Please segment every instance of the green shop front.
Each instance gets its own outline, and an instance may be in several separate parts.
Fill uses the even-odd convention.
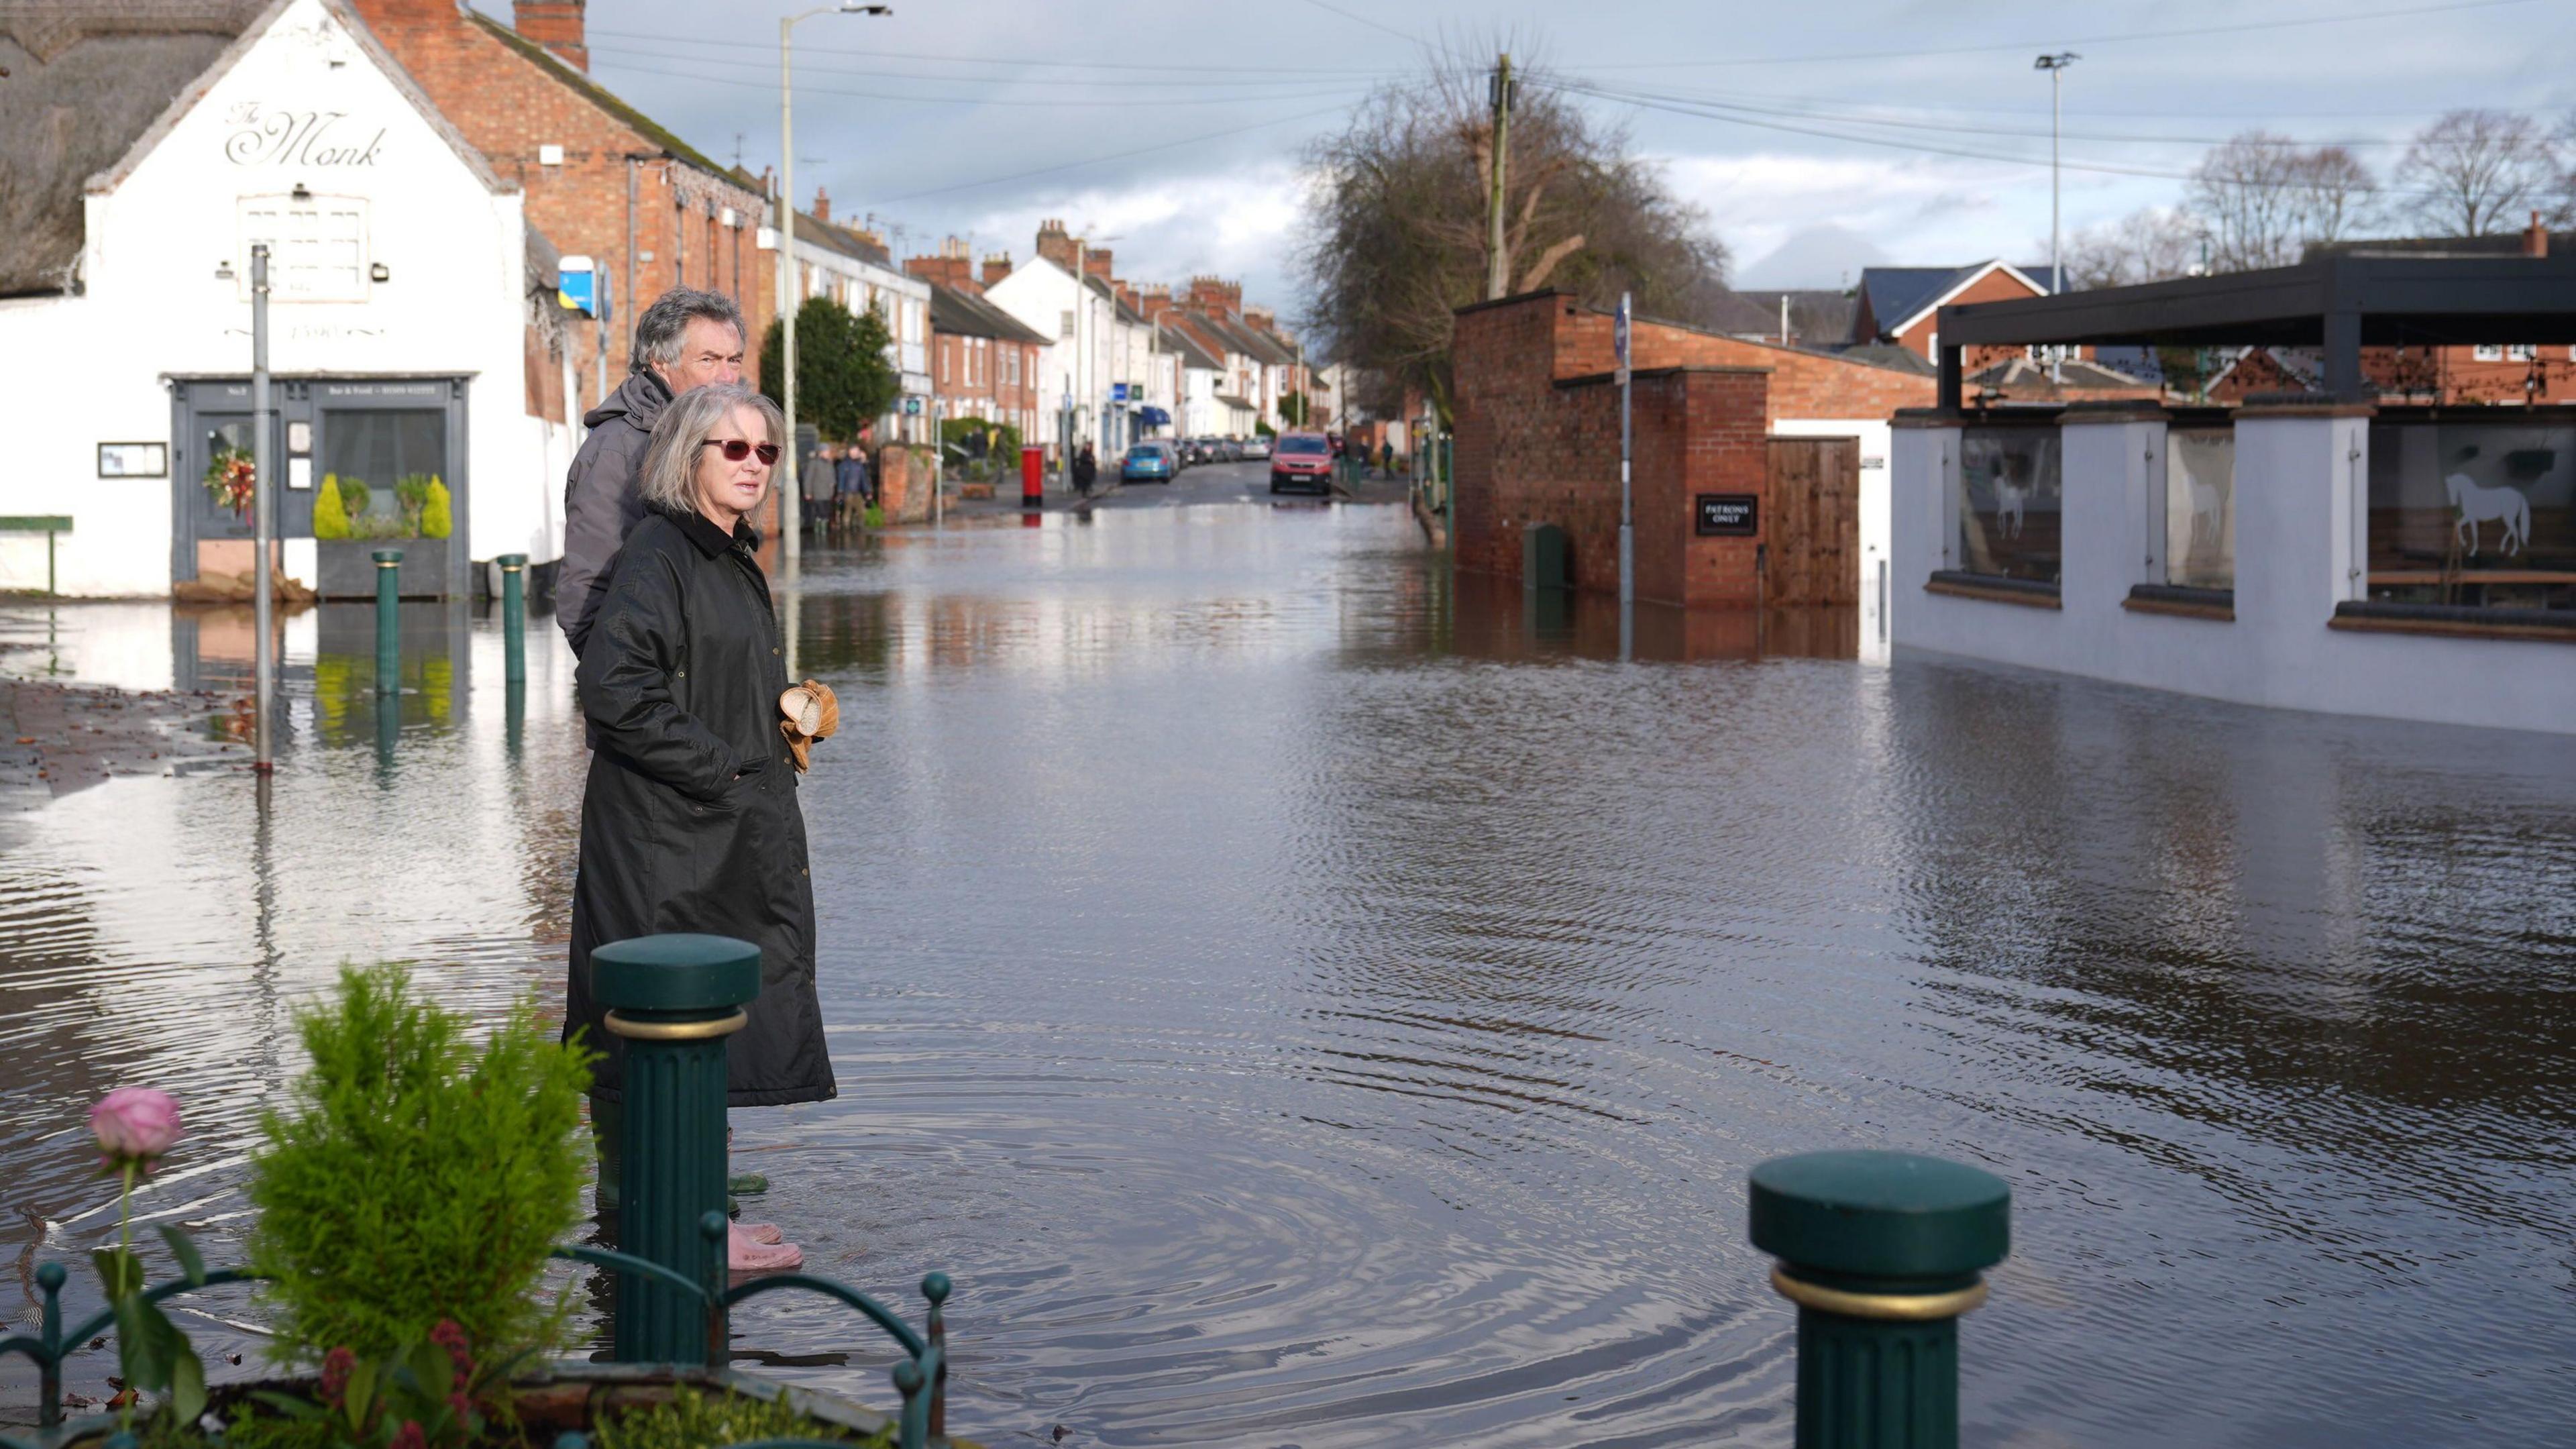
[[[469,597],[472,579],[464,540],[469,536],[468,378],[462,375],[357,377],[285,376],[272,381],[273,430],[268,442],[284,486],[276,492],[279,567],[326,598],[359,599],[375,596],[375,550],[401,550],[400,591],[405,598]],[[252,516],[228,480],[245,476],[254,450],[250,379],[238,377],[173,378],[172,579],[182,583],[250,573],[254,552]]]

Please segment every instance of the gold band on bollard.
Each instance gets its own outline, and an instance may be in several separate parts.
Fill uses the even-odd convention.
[[[1855,1318],[1901,1321],[1933,1321],[1954,1318],[1982,1304],[1988,1295],[1987,1285],[1981,1281],[1963,1289],[1930,1294],[1857,1293],[1825,1287],[1794,1278],[1776,1265],[1771,1273],[1771,1285],[1782,1296],[1804,1307]]]
[[[613,1009],[606,1013],[605,1026],[610,1033],[634,1040],[674,1041],[716,1038],[732,1034],[747,1024],[747,1013],[738,1008],[726,1016],[714,1019],[672,1022],[640,1021],[625,1017]]]

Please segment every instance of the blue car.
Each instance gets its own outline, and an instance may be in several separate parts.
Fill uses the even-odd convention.
[[[1151,441],[1132,445],[1125,454],[1121,466],[1121,479],[1126,482],[1154,481],[1169,484],[1177,472],[1177,462],[1169,442]]]

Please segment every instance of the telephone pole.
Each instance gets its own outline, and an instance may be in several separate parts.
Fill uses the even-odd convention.
[[[1488,223],[1489,270],[1487,300],[1496,300],[1508,294],[1508,263],[1504,248],[1504,218],[1510,117],[1514,96],[1510,57],[1503,52],[1492,80],[1493,134]]]

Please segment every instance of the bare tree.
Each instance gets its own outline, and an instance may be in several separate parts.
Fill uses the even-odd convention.
[[[2349,240],[2376,225],[2383,212],[2383,201],[2377,184],[2368,167],[2343,146],[2324,146],[2295,153],[2290,169],[2298,234],[2302,246]]]
[[[2189,207],[2206,221],[2213,271],[2239,271],[2290,265],[2300,258],[2314,205],[2310,197],[2310,156],[2292,138],[2257,129],[2240,134],[2207,153],[2195,169],[2185,191]]]
[[[2395,173],[2399,187],[2409,192],[2408,215],[2425,230],[2439,234],[2475,236],[2514,229],[2528,208],[2556,209],[2562,203],[2564,174],[2557,146],[2540,125],[2527,116],[2498,110],[2468,109],[2448,112],[2417,134]]]
[[[2199,217],[2184,209],[2146,207],[2115,221],[2081,229],[2068,238],[2063,260],[2071,290],[2086,290],[2164,280],[2192,274],[2202,266],[2207,231]]]
[[[1451,407],[1450,344],[1453,310],[1484,297],[1487,265],[1486,212],[1492,138],[1484,73],[1442,58],[1423,79],[1385,86],[1361,106],[1345,129],[1312,145],[1301,263],[1314,300],[1309,325],[1331,355],[1425,393],[1444,417]],[[1511,293],[1556,286],[1603,307],[1630,290],[1640,312],[1684,321],[1713,320],[1724,299],[1725,252],[1698,211],[1672,196],[1652,168],[1631,153],[1625,132],[1598,124],[1535,71],[1524,73],[1512,119],[1504,214],[1506,275]]]

